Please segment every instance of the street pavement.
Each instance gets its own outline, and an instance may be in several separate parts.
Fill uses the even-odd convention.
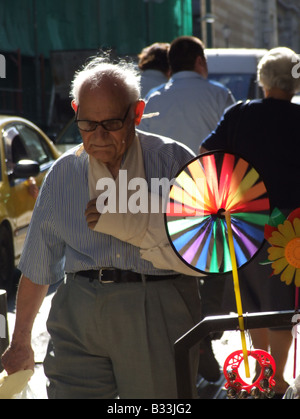
[[[46,384],[46,378],[43,371],[43,361],[46,353],[49,336],[46,327],[46,323],[51,304],[51,301],[55,291],[50,292],[45,299],[37,316],[34,326],[32,336],[32,343],[35,354],[35,359],[36,365],[35,372],[29,384],[28,398],[39,399],[47,399]],[[215,356],[218,361],[221,369],[227,357],[233,352],[241,349],[241,341],[240,332],[236,331],[225,332],[220,340],[213,341],[213,349]],[[214,385],[202,380],[199,385],[202,393],[202,398],[226,398],[226,394],[222,387],[224,383],[221,378],[220,382]],[[294,348],[292,344],[285,372],[285,378],[288,383],[293,383]],[[14,297],[8,301],[8,321],[9,335],[11,336],[14,327],[15,319],[15,310]],[[252,363],[252,358],[249,357],[251,377],[254,377],[254,363]],[[300,349],[298,348],[298,354],[297,374],[300,375]],[[247,348],[251,349],[250,337],[247,337]],[[247,378],[243,377],[242,367],[241,365],[239,372],[243,379],[247,382]]]

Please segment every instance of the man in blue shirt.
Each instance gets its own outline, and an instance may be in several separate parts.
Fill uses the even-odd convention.
[[[222,85],[208,80],[208,70],[202,42],[198,38],[185,36],[178,38],[171,43],[169,54],[170,67],[172,76],[170,80],[153,92],[147,99],[145,113],[159,113],[159,115],[142,121],[140,129],[146,131],[166,136],[183,143],[197,153],[201,143],[216,127],[226,108],[232,105],[235,101],[230,91]]]

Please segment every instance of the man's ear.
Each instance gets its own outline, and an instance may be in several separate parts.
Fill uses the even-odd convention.
[[[194,71],[201,75],[202,77],[206,78],[208,77],[208,73],[207,62],[205,58],[200,56],[199,55],[196,59],[194,69]]]
[[[71,105],[71,106],[75,113],[77,113],[78,107],[78,106],[75,101],[76,100],[72,100]]]
[[[144,112],[145,106],[145,102],[143,100],[139,100],[136,105],[135,112],[135,124],[138,126],[140,123]]]

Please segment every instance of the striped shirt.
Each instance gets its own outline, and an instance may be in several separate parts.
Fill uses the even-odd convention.
[[[19,267],[23,274],[36,284],[44,285],[53,284],[61,280],[66,272],[74,273],[78,271],[111,267],[152,275],[166,275],[173,272],[154,268],[150,262],[142,259],[138,248],[108,235],[92,231],[88,228],[84,212],[89,201],[88,174],[88,156],[84,150],[80,155],[76,154],[77,149],[73,149],[56,161],[48,173],[45,179],[36,203],[20,262]],[[193,152],[186,147],[169,139],[138,132],[141,144],[147,183],[150,187],[152,178],[164,178],[173,179],[184,165],[194,157]]]

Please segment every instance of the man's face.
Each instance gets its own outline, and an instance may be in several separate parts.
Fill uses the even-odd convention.
[[[80,92],[77,119],[99,122],[115,119],[119,119],[124,120],[123,128],[115,131],[109,131],[99,124],[94,131],[87,132],[80,130],[86,152],[98,160],[108,165],[108,167],[115,168],[119,165],[125,152],[131,144],[135,135],[135,104],[131,104],[128,97],[122,88],[115,86],[111,81],[107,80],[102,82],[100,86],[91,89],[89,85],[83,86]]]

